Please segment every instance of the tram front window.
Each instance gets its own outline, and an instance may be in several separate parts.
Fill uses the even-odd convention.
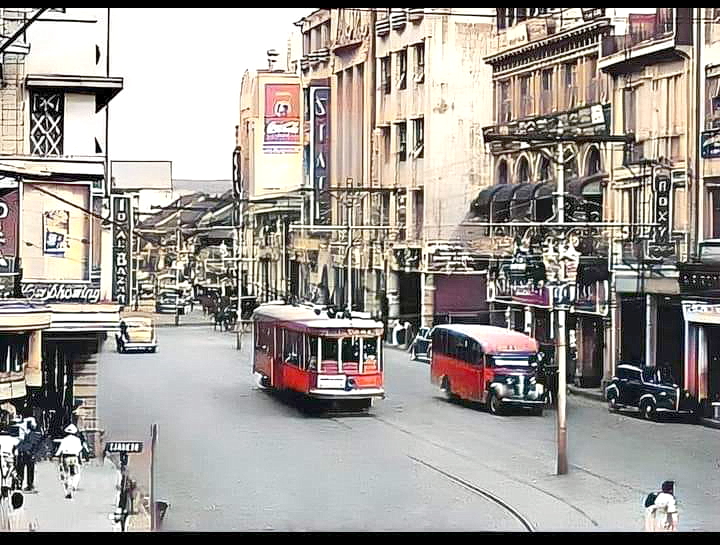
[[[330,362],[328,361],[337,362],[338,360],[338,340],[334,338],[322,338],[322,358],[323,362]]]
[[[359,363],[360,347],[360,343],[358,338],[344,338],[342,341],[342,359],[343,363],[353,362],[354,363]]]

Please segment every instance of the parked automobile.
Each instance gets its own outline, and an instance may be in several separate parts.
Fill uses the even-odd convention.
[[[696,399],[687,391],[680,388],[674,381],[669,370],[664,368],[640,366],[629,363],[623,363],[617,366],[617,372],[610,383],[606,388],[606,397],[610,411],[615,411],[621,408],[639,411],[643,418],[654,421],[660,413],[689,416],[694,419],[698,414],[698,404]]]
[[[126,317],[121,320],[121,330],[119,334],[116,334],[116,345],[118,353],[125,353],[129,351],[136,351],[157,352],[157,338],[154,324],[152,319],[143,317]]]
[[[420,361],[430,362],[431,357],[430,352],[432,328],[426,327],[421,327],[418,333],[410,346],[409,350],[413,361],[422,360]]]
[[[156,299],[156,312],[161,313],[165,313],[176,314],[179,308],[179,314],[184,315],[189,309],[189,301],[186,297],[175,292],[161,292]]]

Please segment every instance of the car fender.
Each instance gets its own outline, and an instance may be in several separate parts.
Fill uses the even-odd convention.
[[[619,389],[617,385],[616,384],[612,384],[608,386],[607,386],[605,391],[606,397],[606,399],[608,394],[611,390],[615,390],[619,397]]]
[[[638,406],[641,405],[644,400],[649,398],[652,400],[656,407],[657,407],[657,401],[654,395],[652,394],[643,394],[639,399]]]

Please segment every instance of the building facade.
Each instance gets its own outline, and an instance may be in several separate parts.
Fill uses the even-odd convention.
[[[108,44],[109,8],[2,8],[0,18],[5,40],[0,46],[3,78],[0,153],[3,166],[3,196],[9,209],[15,206],[15,214],[4,217],[3,229],[14,235],[4,237],[3,280],[17,284],[11,295],[23,297],[29,317],[42,314],[43,318],[29,321],[26,332],[31,338],[17,354],[42,354],[42,367],[27,363],[32,372],[26,378],[28,389],[23,396],[4,390],[2,395],[24,411],[57,409],[58,418],[53,423],[55,431],[70,419],[73,408],[82,428],[96,430],[96,354],[107,333],[117,329],[119,321],[113,261],[120,251],[112,252],[115,236],[107,175],[107,105],[123,86],[123,79],[109,75]],[[42,344],[36,344],[35,331],[42,330]],[[119,249],[127,260],[127,246]],[[18,305],[7,312],[20,312]],[[130,236],[126,230],[120,238]]]

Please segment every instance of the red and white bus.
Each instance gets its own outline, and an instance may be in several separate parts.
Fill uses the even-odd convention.
[[[304,305],[289,305],[282,303],[267,303],[259,306],[253,313],[253,372],[260,375],[260,383],[265,387],[296,392],[313,399],[330,400],[336,402],[348,401],[344,405],[364,409],[371,407],[373,398],[384,398],[382,341],[383,337],[383,323],[365,318],[331,317],[326,310]]]
[[[547,401],[543,385],[538,383],[536,374],[539,345],[535,339],[522,333],[494,326],[453,324],[434,327],[431,336],[431,382],[442,389],[448,398],[458,398],[485,403],[491,414],[498,414],[506,407],[512,406],[530,409],[540,416]]]

